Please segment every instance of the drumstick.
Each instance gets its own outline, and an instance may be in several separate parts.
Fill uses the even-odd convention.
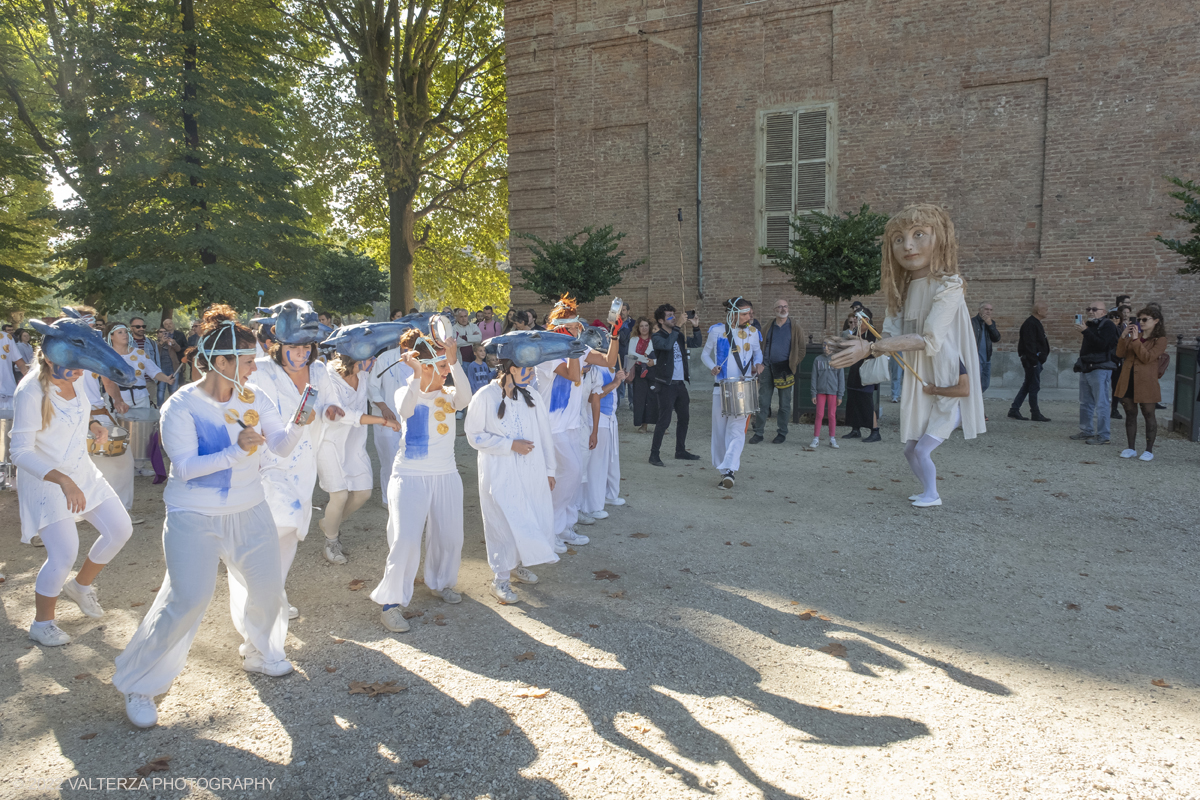
[[[906,361],[897,353],[886,353],[896,358],[917,380],[923,387],[927,384]],[[858,312],[857,316],[872,334],[879,339],[883,338],[881,334],[873,327],[862,312]]]

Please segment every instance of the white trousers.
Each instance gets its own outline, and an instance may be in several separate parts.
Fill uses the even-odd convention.
[[[231,579],[247,588],[249,595],[245,611],[246,641],[245,655],[258,652],[266,662],[284,661],[284,642],[287,631],[287,613],[282,603],[283,585],[280,567],[279,540],[269,507],[265,501],[242,513],[212,516],[186,511],[169,511],[164,524],[163,544],[167,573],[156,599],[124,651],[117,658],[112,684],[123,693],[133,692],[153,696],[165,693],[185,666],[192,643],[215,590],[219,562],[224,561]]]
[[[390,550],[382,579],[369,597],[381,605],[393,604],[408,605],[412,598],[414,582],[421,558],[422,530],[426,529],[424,582],[433,592],[453,587],[458,579],[463,543],[463,485],[458,472],[435,475],[393,475],[390,487],[389,512],[387,535]]]
[[[578,429],[570,429],[553,435],[557,465],[555,486],[551,493],[551,497],[554,511],[554,529],[556,536],[565,533],[577,522],[583,499],[582,495],[583,481],[582,449]]]
[[[587,481],[584,486],[584,501],[582,506],[583,512],[602,511],[606,502],[614,500],[619,496],[620,469],[618,428],[614,425],[610,427],[599,427],[597,433],[597,446],[591,453],[591,457],[587,469]]]
[[[67,518],[48,525],[39,531],[45,548],[47,559],[39,571],[35,583],[35,593],[45,597],[58,597],[78,556],[79,542],[78,531],[74,519]],[[131,536],[132,526],[129,515],[118,499],[110,497],[95,508],[82,514],[82,518],[92,524],[101,533],[90,549],[88,557],[95,564],[106,565],[115,557]]]
[[[402,436],[401,432],[394,432],[385,426],[381,425],[372,425],[371,430],[374,446],[380,463],[379,472],[383,507],[388,507],[388,492],[393,466]]]
[[[711,461],[719,473],[728,470],[736,472],[740,467],[740,458],[745,445],[746,426],[749,415],[734,417],[722,416],[720,390],[718,386],[713,392],[712,429],[711,440]]]
[[[246,641],[247,625],[247,616],[250,610],[248,587],[241,578],[230,571],[229,594],[231,617],[236,630]],[[282,605],[286,612],[290,604],[286,594],[286,580],[297,551],[300,539],[296,527],[276,527],[278,537],[281,569]],[[249,647],[244,643],[238,650],[245,656],[249,651]]]

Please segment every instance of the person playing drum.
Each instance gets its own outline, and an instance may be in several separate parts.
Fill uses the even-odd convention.
[[[745,442],[746,422],[753,408],[738,416],[724,416],[722,408],[722,381],[750,381],[764,370],[759,332],[750,323],[753,315],[752,304],[744,298],[738,297],[725,302],[727,321],[710,327],[701,359],[714,377],[711,447],[712,463],[721,476],[718,486],[729,489],[733,487]],[[758,396],[756,387],[745,395],[756,400]]]

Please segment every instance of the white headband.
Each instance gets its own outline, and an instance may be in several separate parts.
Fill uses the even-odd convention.
[[[217,329],[198,340],[197,350],[207,363],[215,367],[212,359],[216,356],[236,357],[244,355],[254,355],[258,353],[255,348],[243,349],[237,349],[236,344],[237,339],[236,330],[237,321],[233,320],[225,320],[218,325]],[[226,327],[230,330],[233,347],[219,350],[215,349],[205,349],[205,342],[211,339],[215,340]],[[238,369],[235,368],[234,377],[230,378],[217,370],[217,374],[233,383],[239,391],[244,391],[244,387],[238,379]]]

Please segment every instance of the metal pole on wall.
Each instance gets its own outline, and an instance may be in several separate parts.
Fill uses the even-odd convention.
[[[697,221],[696,225],[698,297],[702,298],[704,293],[702,218],[702,77],[703,55],[703,0],[697,0],[697,79],[696,90],[697,96],[696,119],[696,199]]]
[[[679,251],[681,274],[681,292],[682,304],[680,310],[681,313],[686,313],[687,306],[686,299],[686,289],[684,259],[682,244],[682,233],[681,233],[683,217],[682,212],[682,208],[679,208],[677,214],[677,235],[679,247]]]

